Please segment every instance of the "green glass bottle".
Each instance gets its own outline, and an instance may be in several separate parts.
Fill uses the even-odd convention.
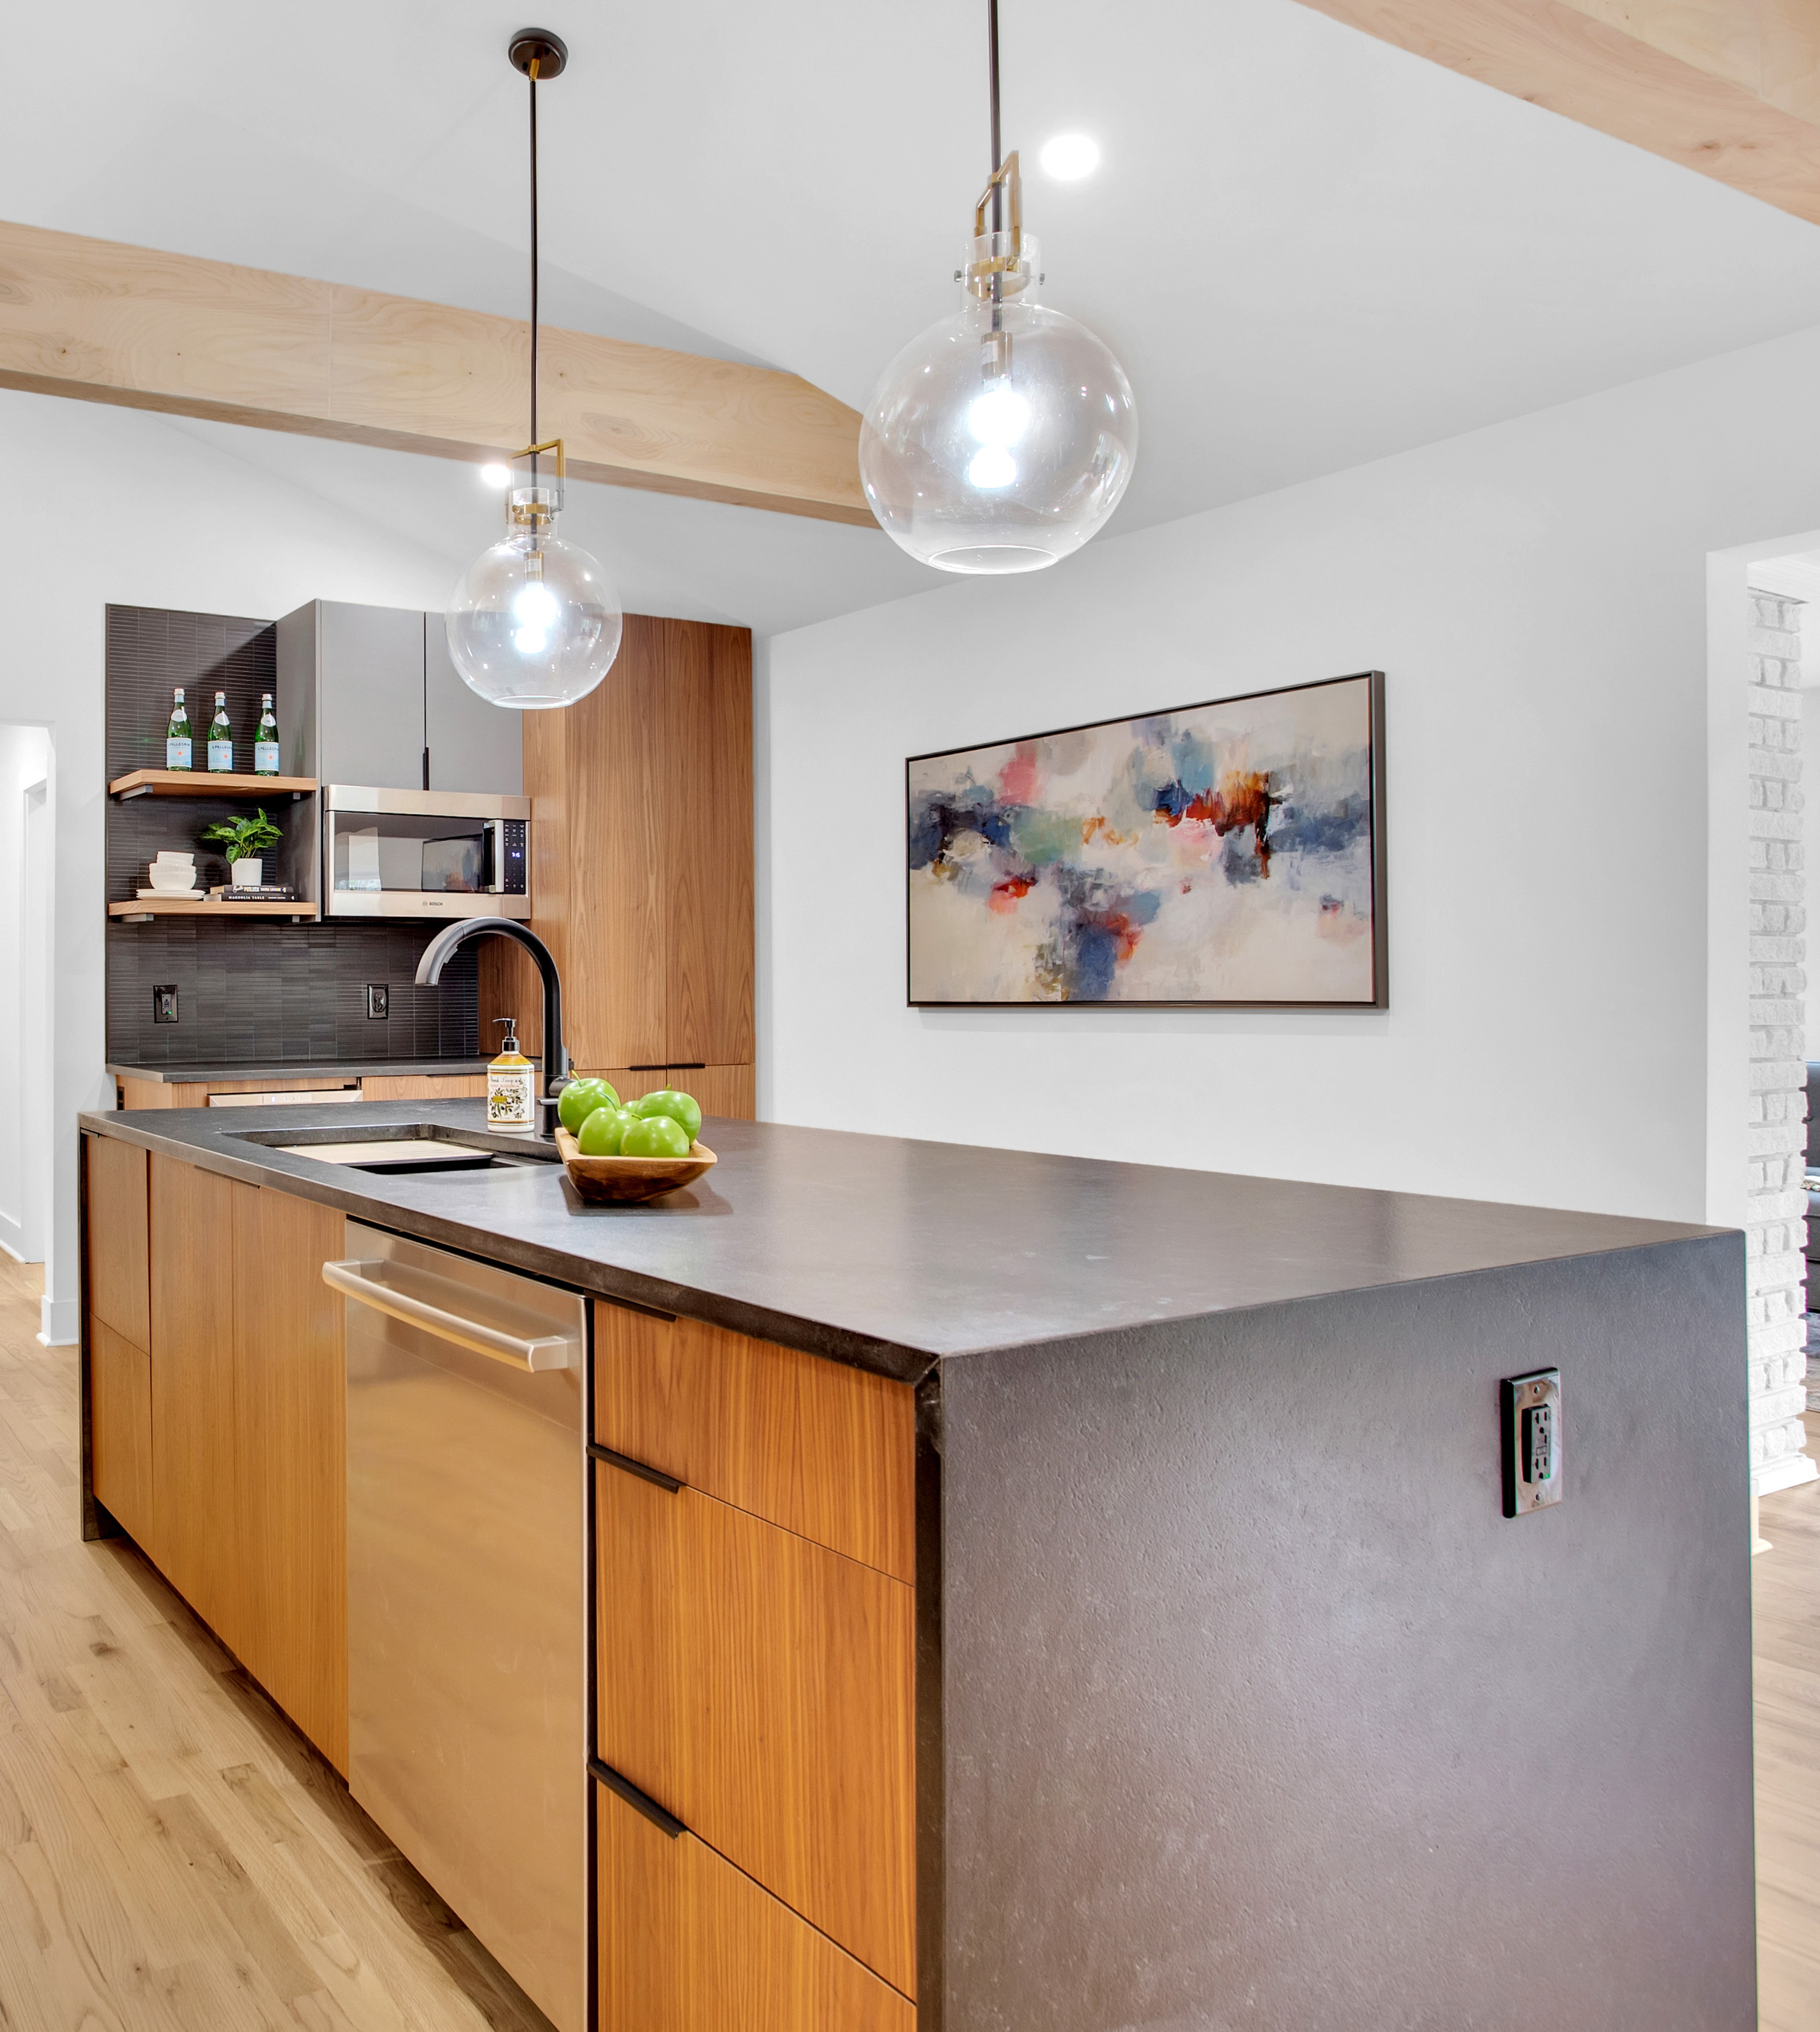
[[[254,772],[259,775],[275,776],[280,773],[278,731],[270,693],[263,695],[261,712],[254,745]]]
[[[185,704],[185,688],[178,687],[175,688],[173,708],[167,728],[165,768],[170,771],[190,771],[192,768],[192,742]]]
[[[207,731],[207,768],[210,772],[232,773],[233,770],[233,737],[224,692],[217,691],[214,718]]]

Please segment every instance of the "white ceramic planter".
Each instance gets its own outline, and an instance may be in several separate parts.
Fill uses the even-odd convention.
[[[261,857],[255,857],[233,861],[230,865],[231,883],[234,887],[256,887],[260,885],[262,880],[263,861]]]

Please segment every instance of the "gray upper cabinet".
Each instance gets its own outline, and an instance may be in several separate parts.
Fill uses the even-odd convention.
[[[517,712],[493,705],[477,695],[459,675],[449,656],[443,615],[428,614],[425,652],[425,710],[431,790],[522,795],[522,715]]]
[[[486,704],[460,679],[449,657],[441,614],[315,600],[278,622],[278,711],[286,768],[329,783],[392,789],[455,790],[521,794],[521,730],[517,715]]]

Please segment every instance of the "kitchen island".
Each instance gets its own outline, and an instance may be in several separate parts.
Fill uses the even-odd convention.
[[[804,2032],[1431,2025],[1744,2028],[1755,2021],[1742,1238],[1690,1227],[717,1120],[702,1131],[721,1162],[690,1190],[644,1207],[587,1207],[527,1139],[486,1132],[476,1101],[86,1115],[85,1464],[90,1530],[128,1529],[329,1757],[346,1769],[345,1541],[342,1305],[318,1273],[347,1252],[348,1225],[520,1273],[586,1301],[592,1541],[598,1683],[578,1791],[594,1776],[595,1978],[602,2026]],[[1559,1367],[1563,1501],[1527,1515],[1503,1514],[1500,1381]],[[308,1156],[309,1142],[382,1138],[418,1125],[499,1152],[501,1169],[383,1177]]]

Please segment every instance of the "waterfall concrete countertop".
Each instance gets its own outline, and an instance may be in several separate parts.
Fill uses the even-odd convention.
[[[483,1103],[454,1101],[92,1114],[82,1129],[342,1210],[364,1222],[665,1313],[695,1317],[914,1384],[917,2019],[932,2032],[1115,2032],[1473,2026],[1487,2032],[1750,2032],[1755,2014],[1745,1257],[1741,1235],[1694,1227],[718,1119],[703,1126],[719,1164],[694,1187],[642,1207],[584,1206],[554,1162],[388,1178],[270,1147],[423,1122],[485,1138]],[[1524,1518],[1502,1514],[1500,1383],[1559,1365],[1561,1501]]]
[[[1724,1232],[1693,1226],[722,1119],[703,1124],[718,1165],[695,1186],[643,1206],[584,1205],[555,1163],[473,1172],[387,1177],[311,1160],[272,1146],[293,1134],[340,1126],[364,1136],[387,1124],[421,1122],[486,1134],[483,1102],[460,1100],[262,1109],[256,1125],[237,1111],[187,1109],[84,1115],[81,1126],[252,1183],[298,1193],[371,1223],[601,1294],[692,1317],[914,1382],[946,1358],[1500,1268],[1682,1242]],[[548,1151],[524,1136],[492,1132],[487,1140],[503,1153]]]

